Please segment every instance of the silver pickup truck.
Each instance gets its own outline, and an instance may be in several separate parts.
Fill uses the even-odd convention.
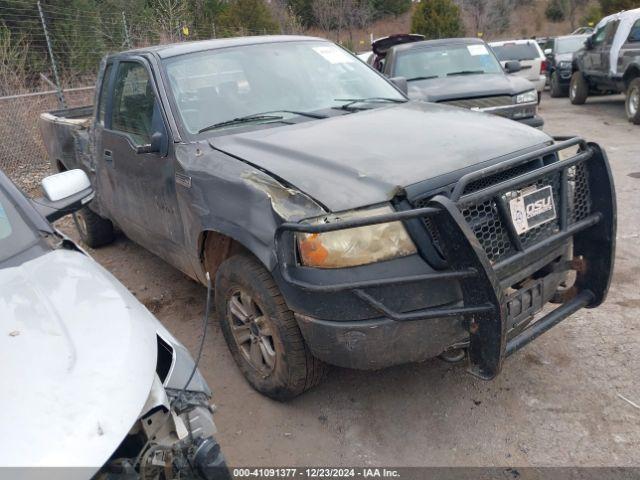
[[[604,300],[612,273],[615,244],[615,196],[606,154],[599,146],[580,139],[554,139],[538,129],[502,117],[448,106],[409,100],[401,88],[342,48],[318,38],[270,36],[216,40],[145,48],[108,56],[101,68],[94,107],[43,114],[40,124],[51,161],[57,169],[82,168],[90,175],[97,198],[79,214],[81,237],[93,247],[112,240],[114,227],[201,283],[207,271],[215,281],[216,309],[229,349],[247,379],[256,390],[277,399],[291,398],[319,383],[327,363],[351,368],[374,369],[444,355],[451,359],[468,351],[469,371],[486,380],[497,376],[505,358],[582,307],[594,308]],[[550,302],[561,304],[548,314],[541,311]]]

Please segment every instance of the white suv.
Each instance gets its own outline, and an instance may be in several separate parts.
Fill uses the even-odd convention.
[[[546,76],[547,62],[544,54],[537,42],[534,40],[508,40],[510,41],[490,42],[489,44],[500,62],[504,66],[509,61],[519,61],[523,69],[512,74],[524,77],[532,82],[535,86],[538,93],[538,101],[539,101],[546,82]]]

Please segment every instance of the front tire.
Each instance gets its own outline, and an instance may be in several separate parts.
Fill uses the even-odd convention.
[[[628,120],[636,125],[640,125],[640,78],[636,78],[630,82],[627,92],[625,104],[625,108]]]
[[[97,248],[112,243],[115,237],[113,225],[111,221],[100,216],[87,207],[84,207],[73,215],[75,225],[83,242],[91,248]]]
[[[567,89],[561,85],[559,79],[558,75],[556,71],[554,71],[551,76],[550,85],[550,96],[554,98],[567,97]]]
[[[589,94],[589,87],[587,82],[583,75],[580,71],[578,71],[573,73],[570,84],[569,95],[571,103],[575,105],[581,105],[585,103],[587,98]]]
[[[255,390],[271,398],[282,401],[290,399],[308,390],[320,382],[326,370],[325,364],[311,355],[292,312],[287,305],[270,273],[254,258],[246,254],[240,254],[231,257],[222,263],[216,275],[215,290],[216,308],[223,334],[234,359],[247,380]]]

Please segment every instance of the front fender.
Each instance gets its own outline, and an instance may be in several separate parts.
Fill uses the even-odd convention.
[[[283,221],[296,221],[325,213],[324,209],[315,201],[303,193],[280,182],[268,174],[240,160],[218,151],[212,150],[199,157],[180,152],[184,158],[184,176],[189,177],[189,187],[182,186],[177,192],[184,225],[188,249],[192,256],[197,277],[204,282],[204,272],[201,259],[201,240],[203,232],[213,231],[231,238],[253,254],[271,271],[276,266],[275,243],[274,235],[277,228]]]

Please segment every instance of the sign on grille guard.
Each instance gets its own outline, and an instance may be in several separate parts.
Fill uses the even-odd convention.
[[[299,288],[313,292],[328,292],[349,291],[385,316],[396,321],[424,321],[436,318],[463,316],[470,336],[469,350],[470,372],[483,379],[492,379],[500,372],[503,360],[581,308],[593,308],[604,302],[612,275],[615,251],[616,207],[613,181],[606,153],[599,146],[577,138],[556,138],[554,144],[498,164],[464,175],[456,184],[450,197],[435,195],[426,207],[330,224],[282,223],[276,233],[276,247],[283,242],[293,245],[292,232],[320,233],[396,221],[405,221],[417,218],[430,218],[438,231],[441,246],[448,265],[448,269],[427,274],[326,285],[319,285],[295,279],[291,272],[297,267],[281,257],[278,262],[283,279]],[[466,207],[497,197],[500,192],[559,170],[561,175],[559,202],[556,206],[560,229],[538,243],[525,247],[520,244],[517,253],[493,266],[461,212]],[[576,282],[562,304],[521,331],[514,337],[507,340],[507,301],[495,269],[511,265],[526,264],[530,256],[557,245],[573,237],[573,256],[582,267],[576,269]],[[404,313],[393,311],[363,289],[393,284],[403,284],[420,281],[433,282],[458,279],[462,291],[463,305],[459,307],[435,307]],[[573,223],[569,222],[568,169],[582,163],[588,172],[592,209],[589,215]],[[465,195],[465,187],[475,180],[508,170],[528,162],[572,147],[578,151],[574,156],[560,160],[524,174]],[[514,228],[510,235],[518,237]]]

